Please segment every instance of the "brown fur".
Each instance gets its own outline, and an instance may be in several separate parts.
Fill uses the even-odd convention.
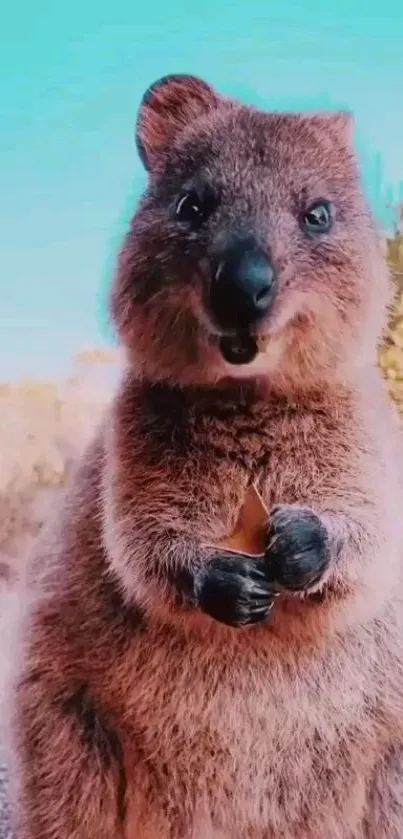
[[[220,98],[193,80],[171,103],[169,83],[141,106],[139,148],[150,169],[150,186],[140,205],[124,247],[113,292],[112,309],[128,358],[126,373],[103,427],[79,465],[61,512],[39,538],[31,570],[31,597],[16,688],[16,814],[20,839],[219,839],[396,839],[403,834],[403,751],[402,470],[401,445],[376,364],[375,345],[384,322],[389,287],[371,218],[360,189],[348,117],[268,115]],[[282,596],[276,604],[269,624],[241,629],[227,627],[175,598],[168,573],[210,561],[205,544],[223,538],[235,525],[250,478],[257,480],[267,505],[308,506],[320,516],[328,535],[332,561],[319,587],[303,596]],[[274,309],[260,329],[265,349],[241,376],[222,360],[203,302],[204,264],[220,238],[243,226],[251,227],[270,250],[281,279]],[[184,185],[202,170],[221,191],[220,205],[206,228],[195,237],[177,227],[167,211]],[[295,219],[303,203],[329,195],[337,207],[337,223],[325,242],[305,242]]]

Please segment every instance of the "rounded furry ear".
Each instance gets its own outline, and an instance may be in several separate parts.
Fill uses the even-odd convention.
[[[172,74],[163,77],[152,84],[145,93],[140,104],[136,124],[136,142],[138,153],[147,171],[152,169],[181,130],[193,120],[217,106],[218,101],[217,96],[211,87],[204,81],[191,75],[179,74]]]
[[[354,116],[352,112],[345,110],[341,110],[319,115],[324,128],[336,139],[340,141],[341,139],[346,145],[350,145],[354,142],[355,123]]]

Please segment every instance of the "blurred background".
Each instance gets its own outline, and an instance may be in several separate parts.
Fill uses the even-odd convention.
[[[348,107],[356,116],[356,140],[366,189],[376,215],[396,287],[396,302],[380,359],[394,401],[403,408],[403,139],[403,7],[400,0],[371,13],[366,3],[339,0],[333,4],[292,3],[276,4],[255,0],[250,3],[219,4],[214,0],[192,4],[179,0],[149,3],[121,0],[72,0],[68,3],[21,0],[3,8],[0,32],[0,320],[0,584],[7,585],[19,571],[21,551],[40,527],[50,500],[63,486],[74,457],[87,440],[113,388],[119,359],[106,311],[107,292],[114,269],[117,250],[146,178],[134,147],[133,127],[139,100],[151,81],[168,72],[191,72],[202,76],[223,92],[267,108],[309,109]]]

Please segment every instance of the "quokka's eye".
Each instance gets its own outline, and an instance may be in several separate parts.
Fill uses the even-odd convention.
[[[305,231],[312,235],[316,235],[329,232],[333,224],[333,216],[331,203],[326,200],[320,200],[311,205],[304,213],[302,217],[302,223]]]
[[[181,196],[178,201],[176,206],[175,215],[178,221],[186,222],[194,226],[200,224],[210,215],[214,208],[214,203],[212,198],[208,196],[202,197],[197,194],[196,190],[192,189]]]

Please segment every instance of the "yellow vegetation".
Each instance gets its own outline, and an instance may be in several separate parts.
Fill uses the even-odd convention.
[[[0,385],[0,580],[11,576],[21,568],[26,549],[45,518],[50,503],[64,486],[73,462],[88,440],[102,412],[111,391],[111,376],[118,366],[118,354],[101,350],[82,353],[75,360],[73,375],[65,381],[56,382],[38,381],[23,381]]]
[[[388,331],[383,345],[379,354],[380,364],[386,378],[391,395],[398,407],[403,421],[403,235],[397,233],[393,239],[389,239],[387,243],[387,257],[392,277],[394,281],[396,290],[395,304],[392,310]]]

